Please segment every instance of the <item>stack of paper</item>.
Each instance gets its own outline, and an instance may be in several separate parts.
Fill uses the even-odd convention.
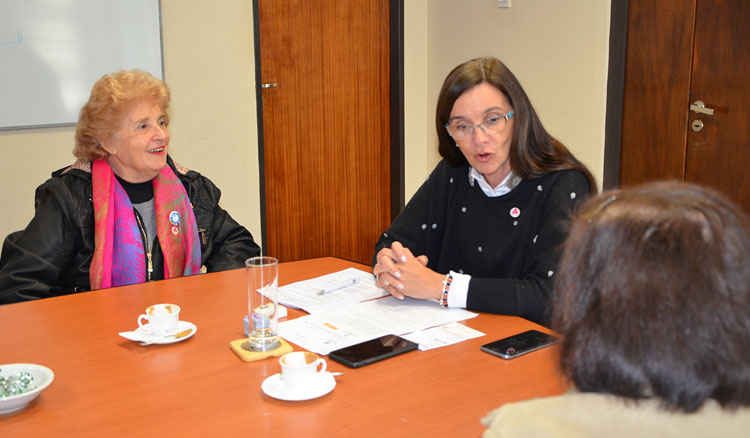
[[[472,318],[478,314],[461,309],[447,309],[433,301],[406,299],[402,301],[391,297],[346,305],[280,323],[279,330],[282,337],[308,350],[325,356],[332,351],[389,334],[401,335],[425,329]]]
[[[331,274],[290,284],[279,288],[279,303],[308,311],[310,315],[279,323],[280,335],[285,339],[313,352],[323,355],[335,350],[389,334],[403,335],[409,333],[406,337],[420,344],[421,350],[447,345],[483,335],[483,333],[453,322],[474,318],[477,314],[461,309],[447,309],[435,301],[407,299],[401,301],[389,296],[385,290],[377,287],[372,274],[355,268],[349,268]],[[385,296],[389,298],[378,299]]]
[[[373,274],[354,268],[349,268],[344,270],[312,279],[293,283],[279,288],[279,303],[290,307],[302,309],[312,314],[351,303],[356,303],[389,295],[386,291],[376,286]]]

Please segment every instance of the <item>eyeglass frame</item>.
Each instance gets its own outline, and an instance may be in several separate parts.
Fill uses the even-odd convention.
[[[485,120],[477,124],[468,124],[471,128],[471,134],[464,139],[470,138],[474,135],[476,127],[479,127],[485,135],[491,135],[487,133],[486,128],[482,125],[488,120]],[[501,117],[505,119],[506,124],[503,130],[507,127],[507,123],[511,117],[515,114],[513,109]],[[444,127],[450,136],[453,138],[453,134],[449,131],[450,122],[444,125]],[[501,130],[497,133],[502,132]]]

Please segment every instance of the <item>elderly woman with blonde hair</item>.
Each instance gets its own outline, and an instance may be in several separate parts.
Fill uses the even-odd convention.
[[[217,271],[242,267],[245,259],[259,254],[259,248],[250,233],[219,206],[220,191],[209,179],[174,162],[168,154],[170,136],[168,131],[170,91],[164,82],[141,70],[124,70],[103,76],[93,87],[89,100],[81,110],[75,138],[75,163],[57,171],[36,190],[35,215],[25,230],[13,233],[6,238],[0,260],[0,304],[196,274],[202,270]]]

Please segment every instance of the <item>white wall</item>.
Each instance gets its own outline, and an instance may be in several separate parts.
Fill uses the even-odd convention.
[[[540,0],[513,0],[511,9],[496,9],[497,0],[405,0],[405,181],[407,201],[439,160],[434,129],[434,107],[444,76],[457,64],[476,56],[493,55],[504,61],[520,79],[547,128],[589,166],[599,182],[602,178],[610,2],[600,0],[574,0],[563,2]],[[260,241],[260,207],[252,18],[251,0],[162,0],[165,78],[172,91],[171,152],[177,161],[210,177],[223,190],[222,205]],[[55,170],[72,162],[74,127],[0,131],[0,149],[4,152],[0,165],[0,201],[4,214],[0,215],[0,237],[25,226],[33,214],[33,190]]]
[[[25,227],[33,215],[35,188],[49,177],[51,172],[73,162],[74,158],[72,154],[73,146],[74,127],[28,129],[13,131],[0,131],[0,149],[2,156],[0,163],[0,204],[3,212],[0,216],[0,240],[11,232]]]
[[[248,0],[162,0],[163,45],[166,81],[172,91],[171,130],[171,154],[180,164],[196,170],[209,177],[222,191],[222,205],[239,222],[250,230],[257,243],[261,241],[257,116],[256,112],[252,2]]]
[[[407,202],[429,174],[437,162],[433,157],[432,150],[437,151],[437,143],[434,129],[435,100],[429,94],[428,30],[428,0],[405,0],[404,5],[404,128],[405,198]]]

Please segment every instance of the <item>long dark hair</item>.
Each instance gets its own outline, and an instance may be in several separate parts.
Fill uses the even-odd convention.
[[[552,311],[552,327],[564,335],[561,350],[561,367],[581,391],[607,393],[631,399],[656,397],[668,409],[695,412],[708,399],[715,399],[724,407],[750,406],[750,224],[741,209],[713,190],[689,184],[661,182],[609,192],[587,201],[576,214],[557,272]]]
[[[513,172],[524,179],[532,179],[554,171],[566,169],[577,169],[585,174],[589,182],[591,193],[596,193],[597,187],[591,172],[560,142],[549,134],[543,126],[522,86],[510,70],[498,59],[491,57],[484,57],[468,61],[454,68],[446,78],[440,92],[436,110],[436,125],[439,142],[439,153],[448,163],[454,166],[465,164],[466,159],[457,147],[445,128],[456,100],[467,90],[482,83],[490,83],[506,96],[514,111],[514,125],[512,142],[510,152],[510,164]]]

